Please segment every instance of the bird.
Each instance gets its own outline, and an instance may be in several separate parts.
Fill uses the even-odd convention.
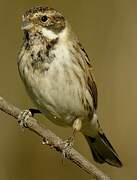
[[[117,167],[122,167],[122,164],[117,153],[112,146],[103,131],[98,120],[97,110],[98,102],[98,93],[93,71],[93,64],[80,42],[78,37],[73,31],[67,19],[58,11],[53,8],[45,6],[36,6],[27,10],[22,17],[22,24],[21,28],[24,34],[23,44],[19,53],[18,60],[17,62],[20,76],[31,99],[37,105],[38,110],[34,111],[40,112],[46,116],[51,121],[57,125],[64,127],[71,127],[73,131],[72,139],[74,138],[76,133],[80,131],[85,137],[90,147],[94,160],[98,163],[107,163],[110,165]]]

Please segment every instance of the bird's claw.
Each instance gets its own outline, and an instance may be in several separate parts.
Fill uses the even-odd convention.
[[[27,121],[29,117],[32,117],[32,114],[30,110],[24,110],[19,114],[18,118],[18,122],[22,128],[24,128],[22,127],[28,128]]]
[[[68,153],[69,153],[73,146],[74,142],[74,138],[73,137],[69,137],[67,140],[63,141],[63,146],[64,146],[62,151],[63,159],[65,159],[66,158]]]

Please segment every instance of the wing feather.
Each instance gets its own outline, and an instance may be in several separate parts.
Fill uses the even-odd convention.
[[[97,109],[97,105],[98,97],[97,87],[95,81],[93,73],[93,68],[91,64],[90,60],[86,52],[80,43],[78,41],[78,44],[80,48],[81,53],[83,54],[82,56],[84,60],[85,64],[85,69],[86,73],[85,71],[86,79],[87,87],[93,99],[93,102],[95,110]]]

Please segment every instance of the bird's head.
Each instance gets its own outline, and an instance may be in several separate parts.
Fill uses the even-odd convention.
[[[34,7],[26,11],[24,15],[22,17],[22,30],[23,30],[29,34],[33,33],[31,32],[39,33],[46,38],[52,40],[57,38],[61,35],[59,34],[63,34],[63,31],[67,29],[67,23],[63,15],[59,12],[52,8],[47,7],[43,7],[37,6],[39,7]]]

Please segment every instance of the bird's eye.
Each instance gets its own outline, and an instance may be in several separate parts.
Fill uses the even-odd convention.
[[[44,16],[41,17],[41,21],[44,22],[46,22],[48,18],[45,14]]]

